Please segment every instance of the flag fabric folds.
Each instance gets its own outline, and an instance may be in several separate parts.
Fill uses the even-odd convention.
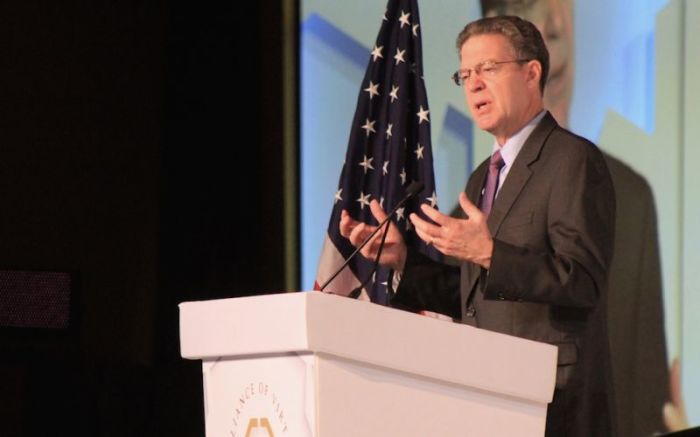
[[[404,195],[406,187],[414,180],[425,183],[424,189],[403,207],[398,210],[393,221],[402,232],[406,243],[437,259],[436,249],[427,246],[416,236],[408,217],[411,212],[419,212],[420,203],[438,204],[435,189],[430,132],[430,116],[423,76],[421,32],[417,0],[389,0],[375,45],[371,51],[364,79],[361,85],[344,163],[333,203],[333,207],[316,278],[315,289],[325,282],[342,264],[355,248],[339,234],[340,213],[345,208],[353,218],[366,223],[377,224],[369,209],[369,202],[374,199],[378,200],[386,212],[390,211]],[[357,256],[342,273],[327,286],[325,290],[345,295],[364,282],[372,273],[373,261]],[[381,267],[369,280],[361,297],[382,304],[387,304],[389,271]]]

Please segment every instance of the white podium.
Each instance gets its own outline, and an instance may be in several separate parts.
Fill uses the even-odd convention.
[[[426,317],[348,298],[313,292],[300,292],[274,295],[184,303],[180,305],[181,354],[185,358],[203,360],[206,436],[311,436],[315,437],[386,436],[544,436],[547,403],[551,402],[555,381],[557,348],[553,346]]]

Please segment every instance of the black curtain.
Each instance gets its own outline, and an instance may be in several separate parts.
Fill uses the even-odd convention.
[[[199,436],[204,435],[200,364],[179,358],[177,304],[182,301],[238,296],[283,290],[282,134],[281,5],[145,0],[78,0],[65,2],[15,1],[0,3],[0,195],[0,270],[69,272],[74,278],[69,329],[49,329],[0,326],[0,435],[166,435]]]

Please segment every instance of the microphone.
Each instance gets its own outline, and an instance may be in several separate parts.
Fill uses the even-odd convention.
[[[363,242],[356,248],[340,267],[319,289],[322,293],[326,286],[332,282],[343,270],[356,255],[360,252],[386,223],[388,228],[388,222],[395,213],[401,207],[412,197],[424,189],[424,183],[419,181],[413,181],[407,188],[404,196],[394,207],[385,218],[375,229],[371,234],[367,236]],[[363,283],[361,286],[351,291],[348,297],[355,298],[359,297],[362,288],[365,284]],[[382,239],[382,247],[383,245],[384,239]]]

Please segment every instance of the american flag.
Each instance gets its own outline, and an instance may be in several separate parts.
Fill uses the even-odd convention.
[[[408,217],[411,212],[419,212],[418,207],[424,202],[437,206],[435,189],[430,132],[430,116],[423,76],[420,19],[416,0],[389,0],[375,44],[371,51],[365,76],[361,86],[350,134],[346,156],[335,195],[331,217],[320,260],[315,285],[315,290],[332,275],[355,249],[339,232],[340,213],[345,208],[353,218],[366,223],[377,224],[369,209],[369,202],[376,198],[387,213],[399,202],[412,181],[424,182],[424,189],[397,211],[393,221],[402,232],[406,243],[435,258],[439,256],[432,247],[428,247],[416,236]],[[346,295],[365,281],[372,273],[373,261],[357,256],[342,273],[327,286],[326,290]],[[389,270],[381,267],[370,279],[360,297],[381,304],[387,304]]]

